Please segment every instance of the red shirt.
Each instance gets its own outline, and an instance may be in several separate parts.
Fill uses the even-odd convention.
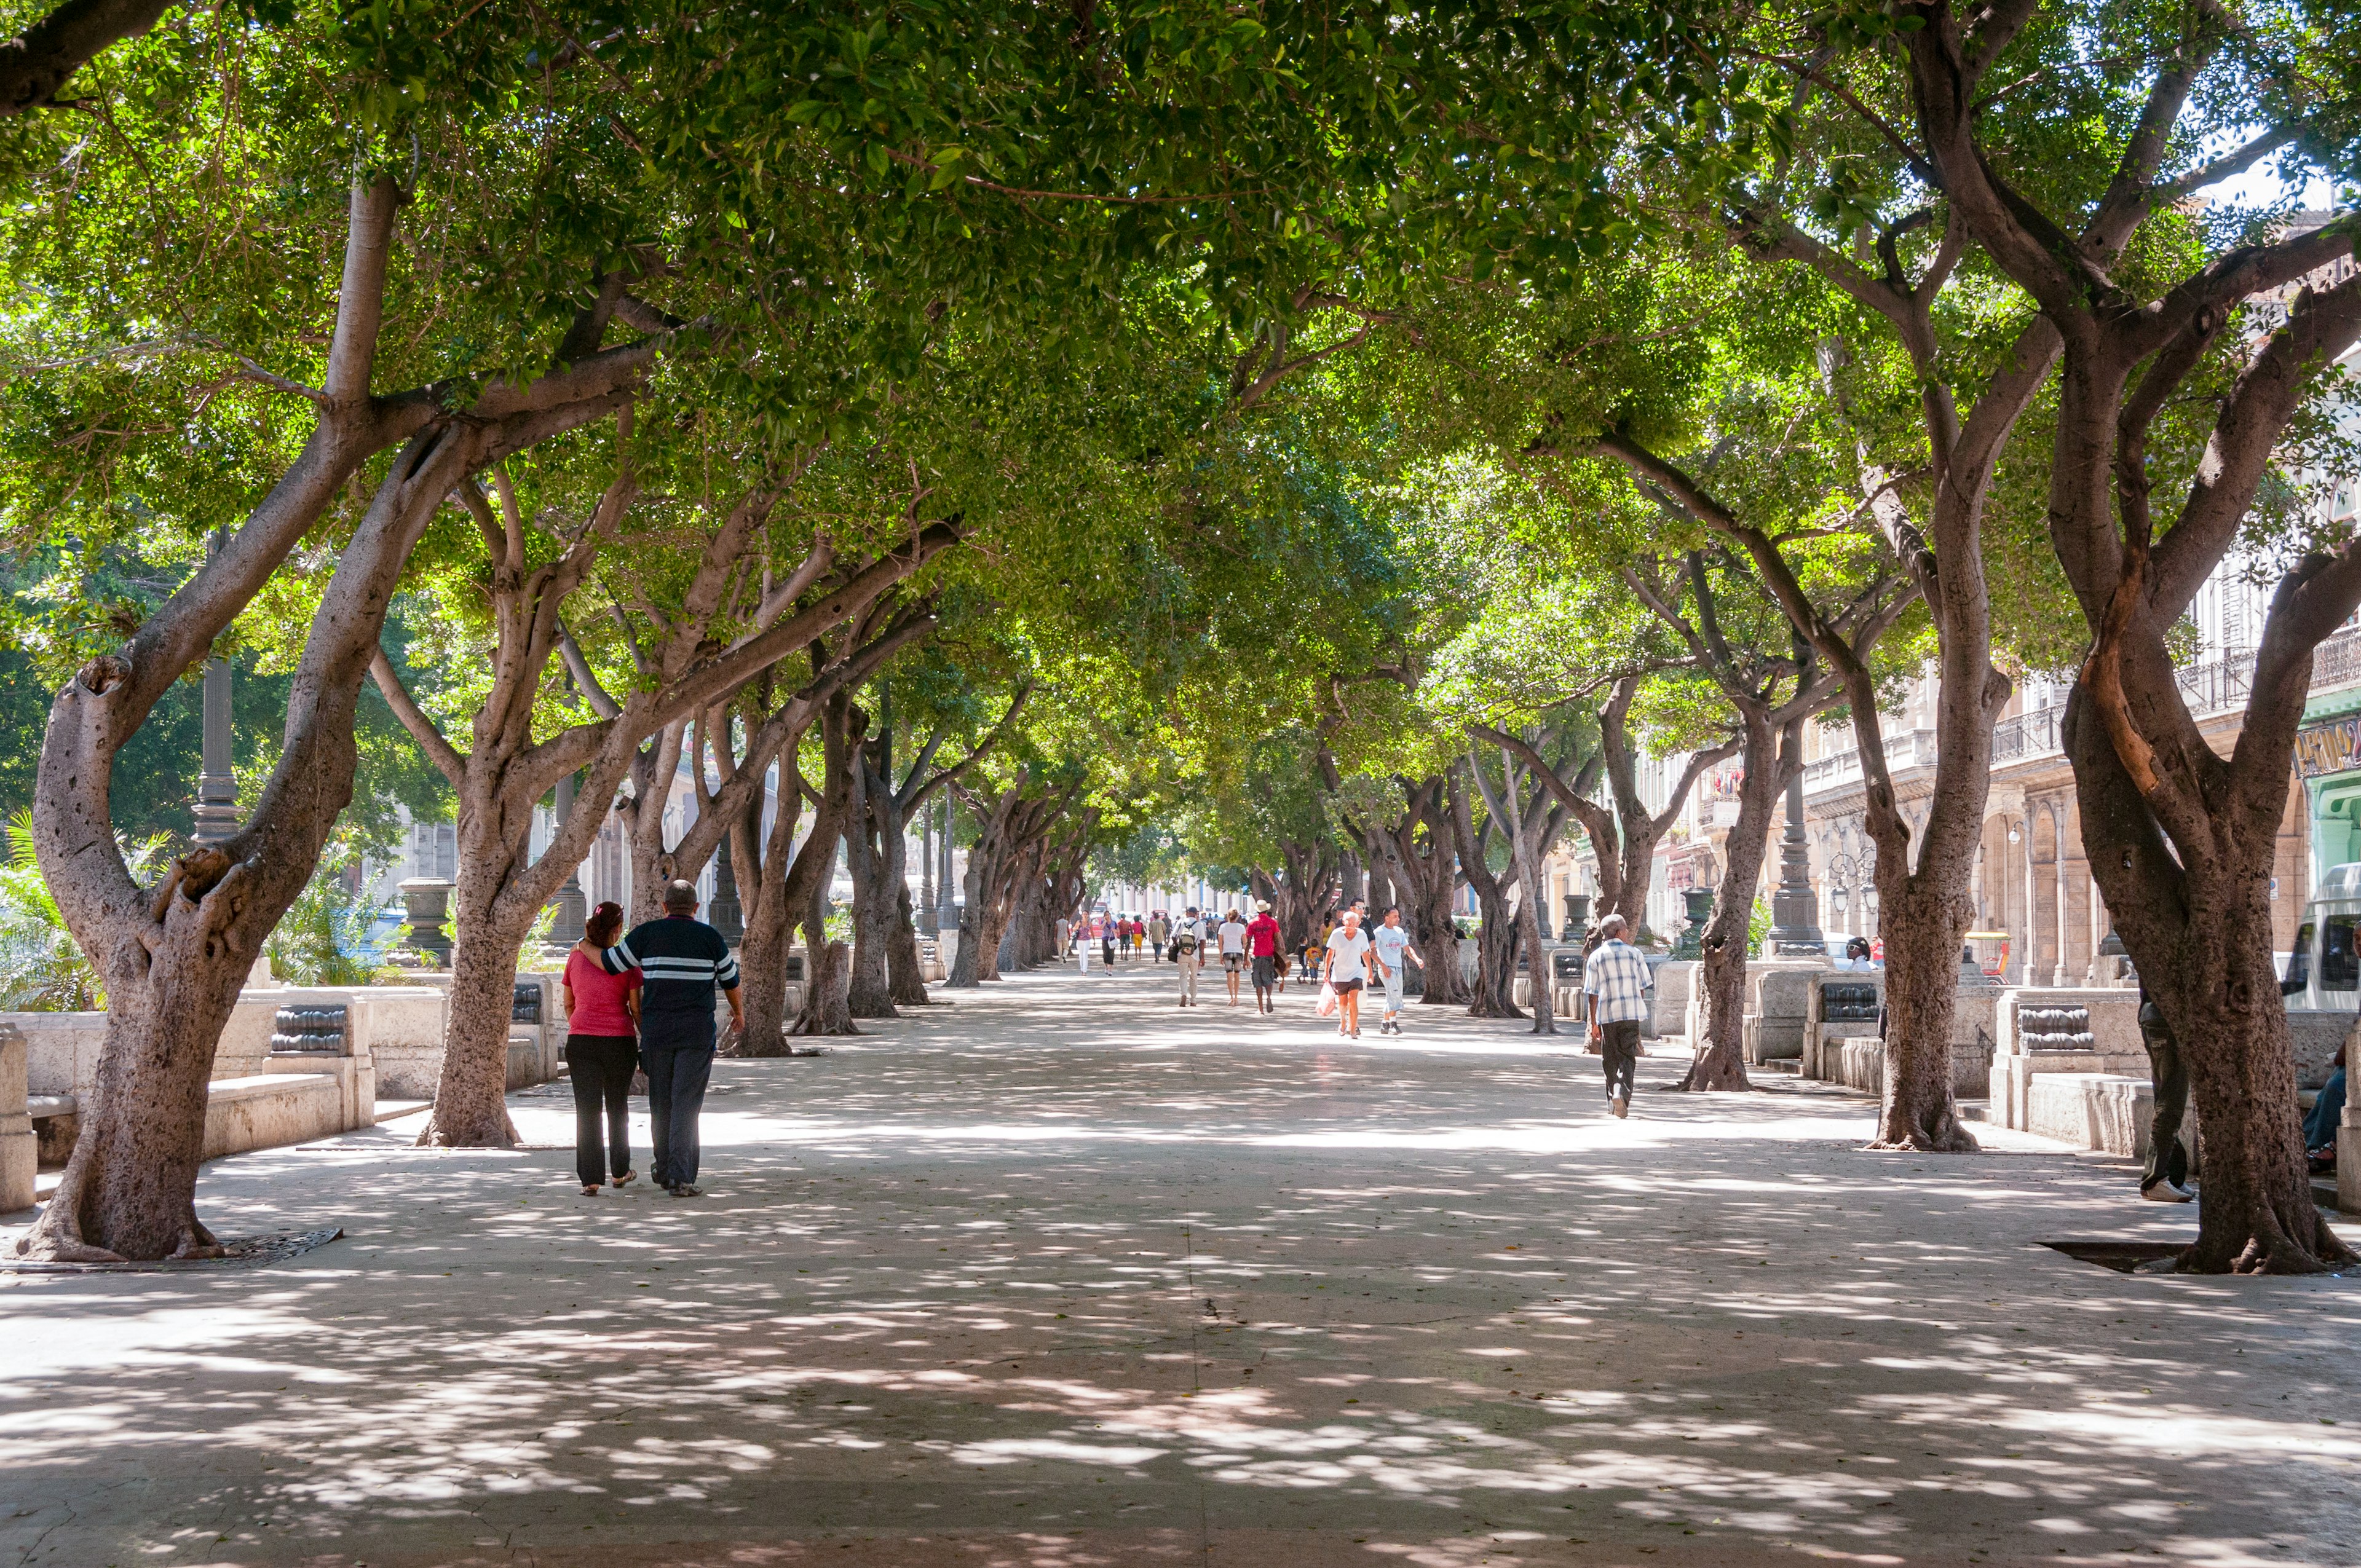
[[[1268,914],[1260,914],[1247,925],[1246,932],[1250,953],[1255,956],[1277,956],[1280,928],[1275,919]]]
[[[567,1020],[568,1033],[588,1036],[632,1036],[637,1033],[624,1003],[627,994],[641,985],[643,973],[636,968],[619,975],[607,972],[598,960],[587,956],[577,948],[568,954],[563,979],[574,994],[574,1008]]]

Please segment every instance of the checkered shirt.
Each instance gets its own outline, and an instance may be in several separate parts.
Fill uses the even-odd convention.
[[[1619,938],[1600,943],[1585,963],[1584,991],[1593,999],[1591,1016],[1596,1023],[1645,1020],[1648,1014],[1646,993],[1653,989],[1653,976],[1640,950]]]

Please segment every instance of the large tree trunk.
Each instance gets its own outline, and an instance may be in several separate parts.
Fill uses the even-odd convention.
[[[1787,726],[1784,759],[1780,734],[1764,720],[1749,716],[1745,732],[1745,772],[1740,786],[1740,812],[1724,845],[1724,867],[1715,910],[1704,932],[1697,981],[1700,988],[1702,1018],[1697,1057],[1679,1088],[1698,1091],[1741,1091],[1751,1089],[1742,1051],[1742,1021],[1750,923],[1775,812],[1790,768],[1800,765],[1801,718]]]
[[[1487,853],[1493,827],[1489,815],[1480,829],[1474,821],[1470,783],[1462,766],[1448,774],[1452,829],[1458,850],[1461,872],[1477,896],[1481,923],[1477,935],[1477,972],[1468,1007],[1470,1016],[1521,1019],[1527,1015],[1514,1004],[1513,991],[1519,940],[1508,897],[1518,878],[1512,851],[1510,866],[1497,875],[1488,867]],[[1450,959],[1456,966],[1456,946],[1454,942]],[[1498,824],[1505,836],[1508,824]]]
[[[110,977],[106,1034],[80,1137],[55,1197],[18,1247],[19,1255],[70,1261],[193,1255],[214,1245],[192,1208],[208,1081],[221,1033],[266,938],[305,885],[350,792],[358,759],[352,731],[358,696],[401,565],[446,490],[467,468],[470,444],[440,429],[413,440],[395,462],[340,563],[312,623],[291,693],[284,750],[247,827],[226,845],[184,857],[153,894],[134,885],[115,849],[107,795],[115,759],[161,693],[156,670],[137,671],[142,642],[135,637],[132,660],[95,659],[69,681],[53,706],[36,780],[34,830],[43,870],[76,938]],[[211,636],[188,639],[183,669],[202,656]]]
[[[33,1234],[17,1245],[20,1255],[67,1261],[213,1255],[216,1242],[194,1213],[193,1192],[202,1149],[207,1086],[217,1044],[269,924],[246,887],[253,876],[215,850],[201,850],[179,862],[154,953],[135,940],[98,951],[107,977],[109,1012],[93,1090],[67,1170]]]
[[[771,831],[759,841],[747,823],[732,824],[732,860],[751,869],[744,883],[744,929],[739,950],[744,1024],[735,1053],[746,1057],[776,1057],[790,1049],[785,1037],[789,1021],[785,1005],[786,963],[792,933],[785,872],[800,804],[787,783],[792,776],[783,759],[782,785]]]
[[[1473,995],[1459,969],[1457,930],[1452,905],[1459,880],[1453,850],[1445,780],[1438,774],[1418,781],[1397,777],[1406,801],[1402,817],[1371,835],[1379,851],[1378,859],[1395,889],[1412,943],[1427,960],[1421,973],[1421,1002],[1428,1005],[1466,1006]]]
[[[429,1123],[417,1136],[419,1145],[455,1147],[509,1147],[520,1140],[505,1107],[507,1053],[520,945],[531,927],[529,919],[520,927],[496,918],[481,891],[475,899],[460,896],[446,1012],[443,1060]],[[468,883],[463,857],[461,889]],[[489,881],[499,873],[486,872],[479,878]]]
[[[934,1000],[928,992],[921,969],[912,896],[905,880],[895,888],[895,918],[888,935],[889,978],[893,1000],[899,1006],[923,1006],[932,1004]]]
[[[802,1035],[858,1035],[850,1008],[851,954],[849,945],[829,939],[826,930],[829,894],[836,855],[852,804],[851,730],[842,710],[850,707],[850,697],[840,694],[829,699],[831,713],[822,720],[823,778],[812,829],[789,876],[804,930],[807,974],[802,1009],[792,1033]]]
[[[1889,873],[1882,855],[1876,870],[1886,971],[1883,1084],[1878,1134],[1872,1147],[1934,1152],[1974,1152],[1979,1146],[1958,1117],[1951,1080],[1950,1035],[1956,1013],[1962,941],[1973,912],[1963,867],[1950,879]],[[1958,883],[1948,891],[1938,884],[1942,879]]]
[[[2074,763],[2085,847],[2111,913],[2147,990],[2181,1046],[2201,1135],[2199,1236],[2180,1263],[2189,1272],[2308,1273],[2355,1262],[2355,1253],[2328,1227],[2313,1202],[2301,1132],[2290,1041],[2274,964],[2268,884],[2287,785],[2284,768],[2230,777],[2213,819],[2218,833],[2205,853],[2173,854],[2110,740],[2082,681],[2070,696],[2062,739]],[[2304,682],[2294,680],[2295,697],[2264,721],[2250,708],[2240,751],[2257,740],[2289,751]],[[2154,649],[2147,672],[2130,660],[2124,682],[2135,701],[2178,702],[2168,665]],[[2255,705],[2263,704],[2265,681],[2258,673]]]
[[[853,938],[849,985],[849,1008],[855,1018],[896,1017],[888,956],[903,901],[896,897],[903,878],[898,814],[893,807],[889,764],[883,778],[867,757],[871,743],[863,734],[850,729],[843,741],[849,760],[844,838],[847,870],[852,887],[851,917]],[[849,723],[866,730],[866,715],[851,708]]]

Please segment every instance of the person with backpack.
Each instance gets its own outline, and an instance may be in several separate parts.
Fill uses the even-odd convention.
[[[1173,930],[1170,944],[1174,961],[1179,971],[1180,992],[1178,1005],[1185,1007],[1196,1005],[1198,975],[1202,967],[1204,935],[1196,906],[1189,906]]]

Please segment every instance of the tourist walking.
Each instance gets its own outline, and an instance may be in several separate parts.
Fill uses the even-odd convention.
[[[1599,942],[1585,961],[1583,987],[1590,1017],[1588,1036],[1601,1055],[1607,1092],[1613,1115],[1625,1118],[1634,1085],[1635,1067],[1642,1025],[1648,1011],[1648,994],[1653,989],[1653,974],[1640,951],[1623,939],[1628,925],[1620,914],[1610,913],[1598,923]]]
[[[1197,1005],[1197,984],[1203,956],[1204,934],[1197,907],[1188,906],[1181,920],[1174,927],[1171,938],[1171,950],[1179,975],[1179,1005],[1185,1007]]]
[[[585,936],[567,953],[562,988],[567,1020],[566,1055],[577,1111],[577,1170],[584,1196],[599,1195],[603,1175],[618,1189],[637,1177],[631,1165],[628,1126],[628,1095],[638,1065],[638,1017],[642,972],[634,967],[620,974],[608,972],[600,955],[620,932],[624,912],[619,904],[602,901],[585,922]]]
[[[1075,950],[1081,974],[1087,975],[1091,969],[1091,956],[1094,942],[1089,916],[1085,916],[1082,919],[1077,922],[1075,931]]]
[[[1148,926],[1148,935],[1152,948],[1152,961],[1163,961],[1171,929],[1170,923],[1163,911],[1158,910],[1151,915]]]
[[[1358,1038],[1362,992],[1368,978],[1372,947],[1368,935],[1360,928],[1358,911],[1348,910],[1328,938],[1323,978],[1335,991],[1339,1004],[1339,1035]]]
[[[699,904],[692,883],[676,880],[666,884],[663,894],[664,917],[635,927],[620,944],[603,949],[600,962],[610,975],[639,968],[644,974],[641,1007],[641,1060],[649,1080],[654,1181],[677,1198],[696,1197],[700,1155],[698,1122],[716,1052],[714,1003],[717,986],[728,1002],[733,1030],[744,1028],[739,966],[717,929],[695,918]]]
[[[1112,974],[1115,964],[1119,937],[1117,918],[1111,914],[1102,919],[1099,925],[1099,934],[1106,973]]]
[[[1226,915],[1218,930],[1218,945],[1223,962],[1229,1003],[1234,1007],[1239,1001],[1241,979],[1245,967],[1246,926],[1237,910],[1233,907]]]
[[[1257,901],[1256,918],[1247,925],[1246,936],[1251,974],[1258,1013],[1275,1012],[1273,993],[1279,959],[1280,933],[1268,901]]]
[[[1399,1036],[1401,1032],[1399,1018],[1404,1002],[1404,961],[1424,964],[1424,960],[1412,945],[1410,934],[1402,926],[1399,907],[1389,906],[1384,913],[1382,924],[1370,935],[1371,946],[1384,997],[1380,1033]]]

